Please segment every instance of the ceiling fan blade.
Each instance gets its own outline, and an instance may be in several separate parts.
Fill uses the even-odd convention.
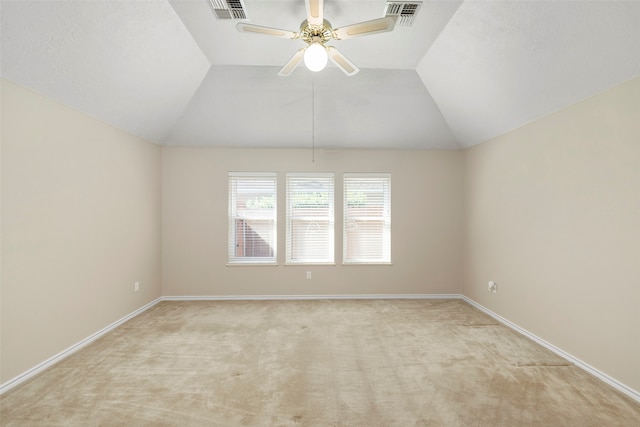
[[[307,13],[307,20],[309,24],[314,25],[323,25],[323,6],[324,0],[305,0],[306,7]]]
[[[244,22],[241,22],[236,25],[236,29],[241,32],[244,32],[267,35],[292,39],[298,38],[299,34],[292,31],[262,26],[255,25]]]
[[[358,73],[359,69],[341,53],[333,46],[329,46],[327,49],[328,56],[331,61],[336,65],[348,76],[352,76]]]
[[[288,76],[299,64],[302,60],[305,52],[305,48],[301,48],[292,56],[286,64],[282,67],[278,73],[279,76]]]
[[[391,31],[394,29],[396,21],[396,17],[387,17],[376,19],[350,25],[340,28],[334,30],[332,36],[334,39],[341,40],[347,39],[355,37]]]

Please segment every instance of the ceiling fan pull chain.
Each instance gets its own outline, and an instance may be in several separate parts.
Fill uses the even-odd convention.
[[[313,76],[312,77],[312,163],[315,163],[315,80]]]

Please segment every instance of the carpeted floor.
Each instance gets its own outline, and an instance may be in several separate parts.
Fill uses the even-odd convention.
[[[162,302],[65,360],[0,397],[1,425],[92,426],[394,426],[640,426],[640,405],[609,386],[459,300],[320,300],[312,301],[226,301]]]

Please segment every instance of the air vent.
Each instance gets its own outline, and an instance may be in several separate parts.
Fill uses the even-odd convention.
[[[244,6],[242,0],[208,0],[215,14],[218,19],[233,20],[240,20],[247,19],[247,17]]]
[[[387,1],[385,9],[385,16],[393,16],[398,17],[396,25],[405,26],[410,26],[413,24],[414,18],[417,14],[422,2],[420,1],[407,2],[403,1]]]

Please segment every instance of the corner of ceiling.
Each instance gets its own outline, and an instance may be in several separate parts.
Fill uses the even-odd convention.
[[[426,91],[433,101],[434,104],[442,118],[452,136],[456,151],[457,150],[461,150],[467,148],[461,141],[455,130],[451,125],[447,117],[442,110],[437,99],[433,95],[433,94],[429,88],[425,75],[423,61],[424,63],[424,57],[418,65],[415,70],[421,81]]]

